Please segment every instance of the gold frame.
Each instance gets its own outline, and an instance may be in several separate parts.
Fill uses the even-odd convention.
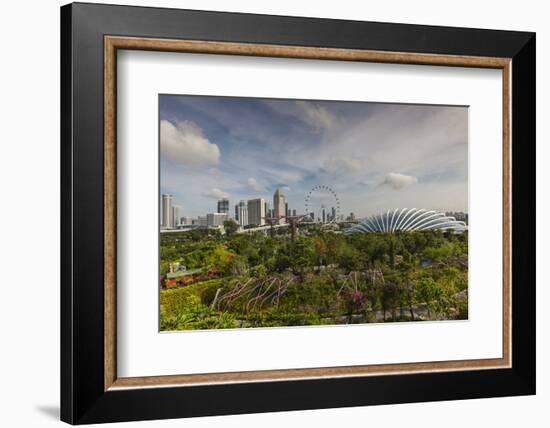
[[[104,41],[104,387],[105,391],[113,389],[225,383],[304,379],[309,378],[344,377],[482,369],[511,368],[511,209],[511,182],[512,176],[511,153],[511,58],[426,54],[312,47],[165,39],[105,36]],[[501,69],[503,74],[503,326],[503,358],[392,364],[235,372],[122,378],[117,377],[116,364],[116,155],[116,53],[118,49],[157,51],[311,59],[468,67]]]

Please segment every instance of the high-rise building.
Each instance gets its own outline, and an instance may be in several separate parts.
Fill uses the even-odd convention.
[[[235,219],[238,223],[239,216],[238,215],[238,211],[239,205],[237,205],[239,204],[235,205]]]
[[[182,218],[181,216],[181,223],[179,224],[188,225],[192,225],[192,221],[193,221],[191,217],[187,216],[183,216]]]
[[[229,200],[226,198],[222,198],[224,199],[218,200],[217,205],[217,212],[220,213],[224,213],[228,214],[229,212]]]
[[[265,210],[265,200],[262,198],[258,198],[256,199],[248,200],[247,204],[248,216],[248,224],[253,225],[260,226],[265,225],[265,219],[266,215]]]
[[[283,224],[285,223],[286,207],[286,199],[281,189],[277,189],[274,194],[273,199],[273,203],[274,207],[273,209],[274,217],[279,218],[278,223]]]
[[[337,220],[336,217],[336,211],[335,207],[332,207],[331,210],[331,221],[335,221]]]
[[[179,213],[180,211],[178,206],[173,205],[172,208],[172,222],[171,227],[177,227],[180,223],[180,215]]]
[[[264,207],[265,217],[271,217],[269,205],[269,202],[266,201],[264,205],[265,205]]]
[[[292,212],[292,216],[296,216],[296,209],[293,209]]]
[[[172,195],[168,194],[162,194],[162,216],[161,227],[168,228],[172,227],[173,220],[172,214],[173,216],[172,207]]]
[[[226,213],[208,213],[206,216],[206,226],[209,227],[216,227],[220,226],[224,224],[224,221],[228,219],[228,214]]]
[[[288,202],[285,202],[285,215],[286,217],[290,216],[290,212],[288,204]]]
[[[242,199],[236,207],[237,211],[237,221],[241,227],[247,226],[249,224],[248,221],[248,209],[247,202],[243,200]]]

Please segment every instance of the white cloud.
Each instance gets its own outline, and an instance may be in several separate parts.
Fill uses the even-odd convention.
[[[225,198],[229,198],[230,195],[226,192],[218,188],[211,188],[206,192],[202,195],[209,198],[218,200],[221,199]]]
[[[321,171],[331,175],[341,175],[356,174],[361,171],[361,163],[358,159],[342,158],[332,158],[324,160]]]
[[[264,167],[259,171],[272,182],[291,183],[299,182],[304,179],[304,173],[293,168],[289,169],[282,168],[278,166],[274,167]]]
[[[302,114],[302,119],[307,123],[313,127],[318,131],[328,128],[330,128],[335,121],[335,118],[326,108],[311,102],[303,101],[296,101],[296,105],[299,107]]]
[[[177,163],[195,166],[205,166],[218,164],[220,156],[220,152],[218,146],[207,139],[200,128],[191,121],[185,121],[177,122],[175,125],[166,120],[161,120],[160,127],[160,132],[161,150],[163,154]]]
[[[417,183],[418,181],[416,177],[392,172],[387,175],[384,179],[381,185],[387,185],[391,186],[395,190],[403,188]]]
[[[249,177],[247,181],[248,186],[252,189],[258,192],[262,192],[266,190],[265,189],[255,178],[251,177]]]

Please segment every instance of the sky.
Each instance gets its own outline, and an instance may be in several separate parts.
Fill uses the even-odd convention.
[[[305,198],[312,188],[321,185],[331,187],[340,199],[340,213],[347,216],[352,212],[359,218],[397,208],[423,208],[444,211],[468,211],[468,108],[461,106],[441,106],[354,102],[175,95],[160,95],[160,194],[173,194],[173,203],[180,207],[180,215],[195,217],[216,211],[217,200],[225,197],[230,199],[230,215],[239,201],[262,197],[272,205],[274,190],[282,188],[291,209],[305,214]],[[331,196],[326,192],[314,191],[309,207],[319,204],[331,205]]]

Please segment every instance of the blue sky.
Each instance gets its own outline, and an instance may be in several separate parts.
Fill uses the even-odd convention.
[[[230,198],[231,210],[239,200],[262,197],[271,203],[274,190],[282,187],[291,208],[305,213],[305,197],[312,188],[318,185],[330,186],[339,196],[342,214],[354,213],[361,217],[396,208],[412,207],[467,212],[468,188],[468,108],[460,107],[326,101],[173,95],[160,95],[160,192],[172,194],[183,215],[194,217],[216,211],[216,201],[222,197]]]

